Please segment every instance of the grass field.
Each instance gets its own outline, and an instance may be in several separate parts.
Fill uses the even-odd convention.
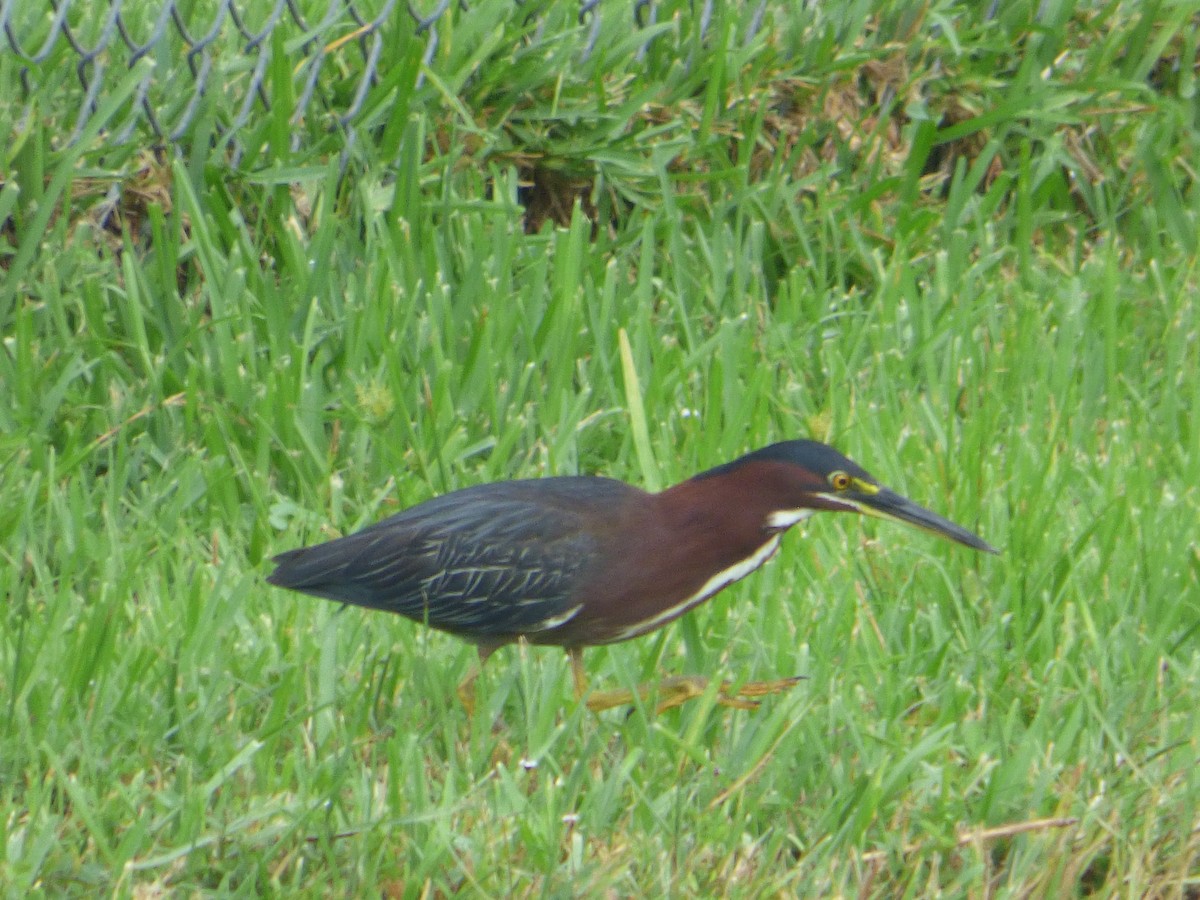
[[[59,146],[81,100],[67,43],[32,73],[32,118],[23,120],[18,61],[0,52],[0,281],[0,883],[5,896],[961,896],[1200,896],[1200,312],[1200,109],[1195,2],[1005,3],[887,0],[806,5],[769,0],[757,35],[746,36],[755,6],[718,2],[704,35],[689,3],[668,2],[643,33],[607,2],[596,51],[586,60],[576,6],[485,0],[445,11],[438,50],[425,70],[407,17],[395,22],[351,146],[319,115],[287,124],[294,59],[279,53],[267,77],[275,111],[250,117],[237,166],[203,137],[162,155],[106,144],[100,121],[73,149]],[[774,440],[807,435],[834,443],[891,486],[977,531],[1003,552],[992,558],[894,526],[827,514],[789,535],[772,564],[659,634],[585,655],[597,688],[692,672],[745,681],[800,673],[806,681],[746,712],[702,699],[659,715],[650,706],[593,715],[574,701],[566,658],[554,649],[505,648],[485,670],[473,718],[454,697],[473,649],[402,620],[283,592],[264,584],[271,554],[349,531],[447,490],[496,479],[595,472],[658,488]],[[214,89],[198,115],[207,128],[235,116],[234,102]],[[99,101],[100,118],[127,110],[132,82],[117,78]],[[227,87],[243,76],[234,41],[220,62]],[[126,15],[153,18],[154,3],[127,0]]]

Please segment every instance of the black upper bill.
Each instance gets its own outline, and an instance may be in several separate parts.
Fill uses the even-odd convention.
[[[886,488],[882,488],[875,494],[860,494],[855,498],[862,509],[875,515],[908,524],[942,537],[984,552],[997,553],[996,549],[972,532]]]

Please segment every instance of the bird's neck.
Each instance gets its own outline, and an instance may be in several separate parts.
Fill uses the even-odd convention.
[[[682,544],[698,538],[724,549],[722,555],[730,560],[748,558],[777,534],[778,529],[768,528],[768,517],[772,511],[766,497],[752,485],[742,483],[745,478],[735,471],[711,478],[695,478],[675,486],[657,495],[655,499],[660,506],[661,520],[677,535]]]

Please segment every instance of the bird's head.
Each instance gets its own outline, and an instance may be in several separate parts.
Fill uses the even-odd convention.
[[[768,493],[771,510],[767,516],[767,527],[784,530],[820,510],[856,512],[909,525],[978,550],[995,553],[995,549],[975,534],[886,487],[860,466],[833,448],[812,440],[793,440],[770,445],[696,477],[700,479],[727,477],[736,474],[739,481],[748,481],[760,491]]]

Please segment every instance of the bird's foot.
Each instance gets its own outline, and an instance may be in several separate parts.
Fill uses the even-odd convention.
[[[634,703],[636,698],[646,701],[652,697],[657,701],[656,710],[660,712],[681,705],[687,701],[704,695],[708,689],[709,679],[702,676],[674,676],[655,683],[641,685],[637,690],[621,689],[593,692],[587,696],[586,703],[592,713]],[[739,685],[726,681],[720,684],[715,700],[721,705],[739,709],[753,709],[758,707],[758,701],[750,699],[788,690],[804,679],[803,675],[787,678],[761,682],[752,682]]]

